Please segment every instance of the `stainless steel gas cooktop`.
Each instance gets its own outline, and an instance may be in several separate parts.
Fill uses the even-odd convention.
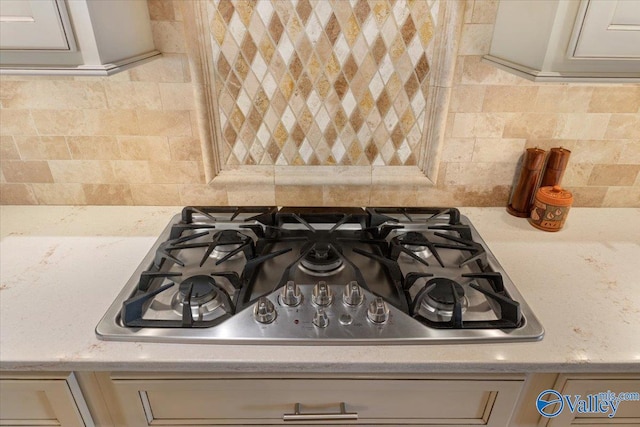
[[[186,207],[168,225],[96,328],[97,337],[107,340],[245,344],[411,344],[512,341],[541,340],[544,330],[514,285],[468,219],[453,208],[362,208]]]

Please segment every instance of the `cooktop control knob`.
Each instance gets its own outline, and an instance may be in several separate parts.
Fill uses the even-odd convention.
[[[277,315],[274,304],[266,297],[261,297],[257,302],[254,308],[254,316],[257,321],[264,324],[268,324],[272,322],[276,319]]]
[[[284,287],[283,287],[280,295],[280,299],[283,304],[287,306],[293,307],[297,306],[301,303],[302,299],[302,295],[299,286],[293,281],[288,281]]]
[[[389,309],[385,301],[381,297],[377,297],[374,301],[372,301],[368,308],[367,316],[372,323],[380,324],[384,323],[388,320],[389,316]]]
[[[319,306],[326,306],[330,305],[333,299],[333,294],[329,286],[325,281],[319,281],[314,287],[312,295],[312,299],[313,303]]]
[[[324,310],[325,309],[318,309],[316,313],[315,313],[312,321],[314,325],[320,328],[326,328],[329,324],[329,319],[327,315]]]
[[[359,286],[357,281],[352,281],[346,285],[344,289],[343,295],[343,299],[344,303],[350,306],[358,306],[363,302],[364,296],[362,292],[362,288]]]

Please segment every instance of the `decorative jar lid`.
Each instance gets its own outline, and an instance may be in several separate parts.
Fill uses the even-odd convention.
[[[541,202],[558,206],[568,206],[572,205],[573,201],[573,196],[571,192],[562,188],[556,184],[555,186],[551,186],[541,187],[538,191],[536,198]]]

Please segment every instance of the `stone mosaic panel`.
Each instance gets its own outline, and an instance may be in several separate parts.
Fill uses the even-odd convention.
[[[220,145],[224,164],[230,165],[415,165],[422,135],[430,69],[426,52],[433,35],[436,2],[420,0],[335,0],[261,0],[245,1],[211,0],[208,5],[222,141]]]

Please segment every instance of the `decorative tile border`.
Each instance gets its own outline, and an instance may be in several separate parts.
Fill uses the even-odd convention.
[[[191,0],[181,2],[186,24],[185,29],[193,83],[196,89],[196,103],[198,110],[198,115],[199,128],[201,136],[206,178],[209,182],[213,179],[219,180],[231,179],[237,172],[226,171],[229,167],[227,160],[234,147],[229,144],[230,124],[234,110],[237,106],[230,109],[229,104],[225,107],[221,105],[226,101],[223,96],[217,97],[218,91],[217,81],[220,77],[220,63],[214,62],[214,55],[223,51],[225,47],[224,38],[216,51],[208,31],[213,30],[214,38],[216,29],[211,27],[208,17],[213,3]],[[423,87],[419,90],[425,98],[424,105],[424,123],[420,134],[421,139],[415,144],[406,160],[411,157],[413,161],[407,162],[412,166],[404,166],[407,170],[407,176],[415,176],[415,172],[421,172],[423,184],[433,185],[436,179],[440,152],[440,148],[442,144],[444,128],[452,83],[456,49],[464,5],[459,2],[436,2],[439,13],[437,20],[440,24],[435,27],[433,41],[429,49],[433,51],[432,58],[431,71],[428,76],[428,81],[423,81]],[[375,156],[369,158],[363,153],[359,154],[356,159],[350,157],[345,167],[353,169],[349,173],[354,176],[358,176],[356,185],[370,185],[373,181],[374,171],[373,166],[379,158],[379,164],[404,164],[400,161],[392,162],[391,160],[396,153],[385,160],[379,153]],[[289,164],[305,164],[298,148],[302,148],[307,135],[302,129],[300,147],[295,147],[298,154],[292,154],[290,159],[285,157],[285,167],[273,166],[274,182],[284,183],[289,180],[292,185],[301,174],[295,170],[301,166],[293,166]],[[254,58],[258,53],[258,47],[254,50],[240,43],[240,48],[243,54],[241,62],[246,62],[246,54]],[[346,115],[345,107],[336,90],[336,77],[333,81],[333,86],[329,91],[338,97],[337,104],[342,112]],[[287,125],[281,120],[271,131],[268,141],[273,142],[278,127],[283,127],[289,133]],[[255,118],[255,125],[251,125],[251,118],[248,125],[257,133],[261,128],[266,126],[264,122],[260,122]],[[245,123],[239,120],[231,128],[237,135],[238,131],[243,132]],[[291,138],[287,137],[282,144],[282,149],[273,163],[278,163],[278,158],[282,158],[284,148]],[[317,179],[316,184],[323,184],[326,180],[328,175],[315,173]],[[388,113],[387,107],[394,108],[393,104],[387,105],[383,102],[379,106],[376,100],[376,109],[380,112],[380,107]],[[252,170],[250,166],[242,171],[246,179],[251,180]],[[409,43],[419,36],[409,31],[405,35]],[[232,75],[228,72],[226,77],[225,84],[237,78],[237,72]],[[260,19],[258,12],[248,15],[248,24],[253,19]],[[287,122],[293,131],[299,121],[299,117],[295,117],[292,123]],[[329,34],[333,31],[326,25],[322,29],[330,42]],[[387,175],[391,181],[398,181],[391,174],[377,176],[377,180],[383,179]],[[382,145],[389,143],[393,144],[393,139],[384,138],[379,141]],[[396,39],[404,41],[402,37],[402,28],[397,30]],[[247,115],[251,117],[251,111],[256,110],[256,105],[254,102],[249,108]],[[314,157],[319,160],[316,151],[312,150],[307,159]],[[343,94],[343,100],[351,90],[347,79],[347,89]],[[308,65],[301,72],[297,79],[298,84],[303,73],[308,71]],[[293,77],[293,71],[290,66],[284,73]],[[316,115],[312,115],[312,121],[317,127],[317,110]],[[239,150],[244,153],[245,159],[250,149],[245,146],[245,150]],[[387,82],[382,89],[385,91],[389,91],[389,80]],[[351,121],[353,117],[348,116],[349,127],[354,130]],[[306,17],[306,12],[297,11],[296,19],[300,18],[300,12]],[[282,33],[289,31],[288,27],[283,29],[278,37],[282,38]],[[345,64],[353,54],[347,52]],[[346,38],[345,33],[338,34],[337,38]],[[355,134],[354,144],[361,144]],[[269,41],[273,41],[274,34],[269,33]],[[268,33],[269,28],[265,26],[265,21],[260,20]],[[380,65],[376,66],[375,72],[380,73]],[[246,90],[245,84],[241,84],[240,90]],[[385,126],[381,121],[375,129],[380,129],[380,125]],[[340,75],[344,74],[344,67],[339,70]],[[317,55],[317,51],[311,51],[311,56]],[[271,17],[276,15],[276,11],[271,11]],[[407,21],[406,17],[401,21],[404,25]],[[259,140],[253,144],[260,144],[261,139],[257,138]],[[351,14],[353,18],[357,20],[356,14]],[[404,91],[405,95],[407,90],[403,87],[400,91]],[[313,87],[310,96],[314,89],[317,93],[317,87]],[[386,51],[383,58],[390,55]],[[393,110],[397,120],[397,110]],[[217,25],[214,18],[212,26]],[[285,111],[290,107],[286,106],[282,109]],[[260,173],[254,177],[259,180]],[[303,105],[308,109],[306,100]],[[279,12],[277,16],[280,21],[281,16]],[[371,93],[371,89],[367,89],[366,93]],[[417,126],[415,120],[411,126]],[[331,155],[324,158],[331,160]],[[359,161],[364,166],[357,166]],[[359,39],[356,35],[354,43]],[[241,41],[248,40],[244,36]],[[329,71],[325,67],[324,74]],[[236,46],[239,41],[234,39]],[[264,112],[269,112],[269,106]],[[223,111],[222,115],[215,113]],[[310,18],[317,17],[317,13]],[[282,88],[278,89],[282,95]],[[321,104],[322,109],[327,106]],[[327,164],[334,164],[328,160]],[[305,58],[308,64],[310,59]],[[331,14],[330,19],[336,15]],[[233,22],[229,20],[228,26]],[[356,111],[355,107],[350,112]],[[375,20],[372,16],[369,20]],[[337,49],[333,46],[333,52]],[[324,132],[320,132],[325,138]],[[354,166],[353,160],[357,160]],[[233,161],[229,163],[241,163]],[[229,87],[222,85],[225,89]],[[263,153],[261,159],[265,158]],[[356,6],[356,2],[351,2]],[[416,73],[414,68],[412,73]],[[236,63],[236,72],[238,68]],[[226,131],[228,135],[224,135]]]

